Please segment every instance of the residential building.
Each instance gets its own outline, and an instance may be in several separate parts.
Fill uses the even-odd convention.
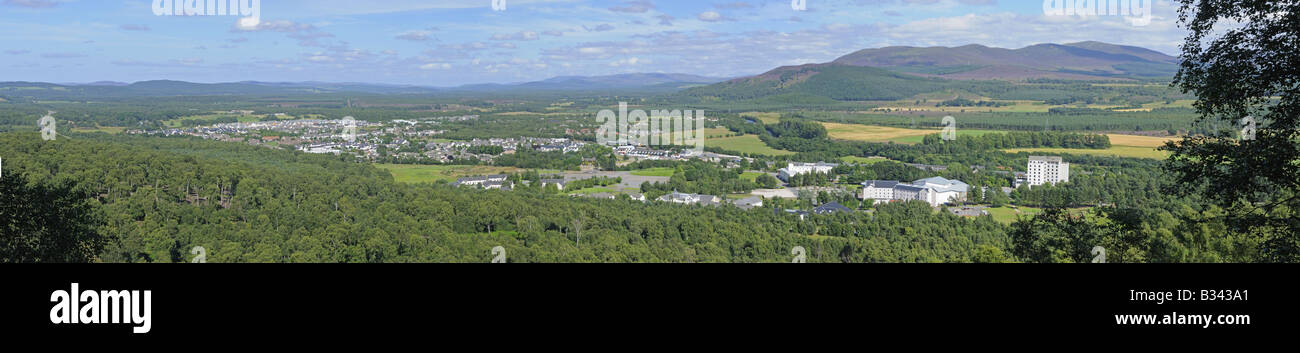
[[[789,183],[790,178],[797,175],[812,173],[822,173],[829,174],[838,164],[820,162],[816,163],[789,163],[787,167],[779,170],[778,178]]]
[[[733,204],[742,209],[747,210],[755,208],[763,207],[763,199],[759,197],[755,196],[754,197],[750,197],[733,201]]]
[[[862,183],[863,187],[860,193],[859,198],[864,200],[869,199],[875,200],[877,203],[886,202],[894,199],[895,187],[900,183],[897,181],[869,180]]]
[[[1064,162],[1061,157],[1034,156],[1030,156],[1028,163],[1027,182],[1031,187],[1046,184],[1055,184],[1069,181],[1069,163]]]
[[[965,201],[969,190],[969,185],[959,181],[946,179],[941,177],[932,177],[913,182],[914,185],[928,189],[922,200],[934,207],[947,203],[958,204]]]
[[[949,203],[959,203],[965,200],[969,191],[969,185],[959,181],[938,177],[933,177],[915,181],[911,183],[905,183],[893,181],[870,180],[862,183],[863,189],[859,194],[859,199],[873,199],[877,203],[914,200],[923,201],[934,207]]]
[[[812,213],[822,215],[837,213],[853,213],[852,209],[850,209],[836,202],[831,202],[822,205],[815,208]]]
[[[718,205],[722,202],[719,197],[711,195],[689,194],[677,192],[673,192],[660,197],[656,200],[667,202],[682,204],[694,204],[714,206]]]
[[[543,188],[544,188],[548,185],[555,185],[559,191],[563,191],[565,187],[566,181],[563,179],[541,179],[540,181]]]
[[[477,176],[475,177],[467,177],[459,178],[457,182],[453,183],[454,186],[480,186],[488,181],[486,177]]]
[[[501,189],[506,183],[508,176],[503,174],[499,175],[479,176],[459,178],[457,182],[453,183],[453,186],[480,186],[491,189]]]

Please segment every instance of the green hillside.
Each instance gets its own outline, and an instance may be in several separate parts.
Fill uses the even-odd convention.
[[[774,96],[797,97],[819,97],[842,101],[893,100],[906,98],[917,94],[946,89],[953,85],[951,81],[909,75],[878,68],[836,65],[779,68],[762,75],[684,90],[680,95],[690,97],[731,100],[764,98]]]

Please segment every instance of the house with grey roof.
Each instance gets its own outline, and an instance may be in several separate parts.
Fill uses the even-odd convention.
[[[852,209],[850,209],[836,202],[830,202],[817,207],[813,209],[812,213],[820,215],[824,215],[838,213],[853,213]]]
[[[745,210],[761,207],[763,206],[763,199],[756,196],[746,198],[737,200],[731,202],[736,206]]]

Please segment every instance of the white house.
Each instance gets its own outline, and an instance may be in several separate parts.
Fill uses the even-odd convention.
[[[555,185],[559,191],[563,191],[565,187],[566,181],[563,179],[541,179],[540,182],[544,189],[547,185]]]
[[[1069,181],[1069,163],[1063,162],[1062,157],[1030,156],[1028,164],[1027,182],[1031,187],[1046,184],[1054,184]]]
[[[692,205],[696,204],[716,206],[721,202],[720,198],[712,195],[690,194],[675,192],[666,194],[656,199],[659,201],[683,204],[688,204]]]
[[[811,173],[831,173],[832,171],[838,164],[820,162],[816,163],[789,163],[787,167],[779,170],[778,177],[782,180],[788,182],[792,176]]]

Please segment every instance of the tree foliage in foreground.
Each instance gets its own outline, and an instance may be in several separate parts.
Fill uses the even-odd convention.
[[[26,176],[16,174],[10,169],[0,179],[0,263],[27,262],[54,262],[59,263],[94,262],[103,246],[104,238],[97,232],[98,218],[93,212],[92,206],[85,196],[75,191],[65,183],[53,185],[28,184]]]
[[[971,220],[936,211],[921,203],[883,206],[873,214],[815,215],[806,220],[767,207],[747,211],[728,205],[713,207],[576,198],[525,188],[514,191],[480,190],[427,184],[413,185],[395,183],[389,173],[345,156],[317,155],[199,139],[94,135],[45,142],[35,133],[0,133],[0,150],[6,151],[4,173],[22,172],[36,185],[69,184],[74,192],[92,195],[103,223],[96,229],[107,238],[102,251],[92,252],[105,262],[187,262],[193,246],[204,246],[208,262],[488,262],[493,246],[503,246],[510,262],[790,262],[792,247],[805,246],[809,262],[970,262],[990,248],[1008,248],[1006,226],[986,217]]]
[[[1198,97],[1195,107],[1202,121],[1221,122],[1234,128],[1186,138],[1163,148],[1174,153],[1165,166],[1177,180],[1169,190],[1181,194],[1200,194],[1227,210],[1226,223],[1235,230],[1254,234],[1261,239],[1262,260],[1272,262],[1296,262],[1300,259],[1300,179],[1300,69],[1300,10],[1300,0],[1182,0],[1180,19],[1191,31],[1183,45],[1182,64],[1174,82]]]

